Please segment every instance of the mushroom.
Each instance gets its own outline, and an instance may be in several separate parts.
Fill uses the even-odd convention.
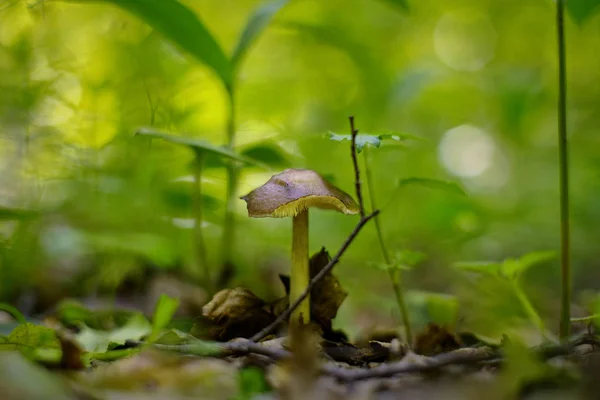
[[[293,217],[292,261],[291,272],[290,303],[299,297],[308,285],[310,277],[309,270],[308,235],[308,208],[332,209],[345,214],[357,214],[359,210],[358,206],[351,196],[331,184],[316,172],[308,169],[287,169],[279,174],[273,176],[263,185],[240,199],[246,200],[249,217],[259,218],[266,217]],[[293,323],[307,323],[310,319],[310,299],[308,296],[292,314],[291,319]]]

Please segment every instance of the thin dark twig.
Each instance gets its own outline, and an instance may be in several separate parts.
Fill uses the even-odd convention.
[[[358,164],[356,146],[356,138],[359,130],[355,129],[354,120],[354,116],[349,117],[351,132],[351,155],[353,163],[355,178],[355,184],[357,199],[358,200],[361,218],[365,218],[365,211],[363,199],[362,194],[360,176],[360,172]]]
[[[380,210],[375,210],[370,214],[360,219],[360,220],[338,251],[328,264],[312,278],[308,285],[299,297],[289,306],[287,310],[278,316],[275,321],[254,335],[250,340],[255,342],[259,341],[274,331],[281,323],[285,321],[304,299],[308,296],[312,289],[339,261],[341,257],[366,223],[378,214]]]

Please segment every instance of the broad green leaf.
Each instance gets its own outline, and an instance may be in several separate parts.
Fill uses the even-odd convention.
[[[543,252],[533,252],[525,255],[518,259],[508,259],[503,262],[501,268],[501,273],[509,279],[514,279],[521,275],[525,271],[532,266],[554,259],[557,254],[553,251],[547,251]]]
[[[232,86],[233,76],[232,70],[229,60],[222,49],[196,14],[177,0],[66,0],[71,2],[82,3],[104,3],[116,5],[136,16],[163,35],[179,47],[190,54],[198,60],[211,68],[216,72],[227,87]]]
[[[500,374],[499,381],[495,386],[495,392],[499,394],[501,398],[517,398],[519,392],[526,383],[537,381],[541,378],[548,375],[550,367],[543,363],[540,359],[538,355],[533,353],[528,347],[511,337],[510,341],[504,339],[502,349],[506,359],[505,365]]]
[[[83,324],[80,331],[76,336],[76,340],[85,351],[92,352],[106,352],[111,344],[118,345],[124,344],[126,340],[130,339],[135,340],[139,340],[144,336],[148,335],[152,330],[152,326],[144,316],[140,314],[134,314],[124,326],[108,331],[97,330],[90,328]]]
[[[237,69],[250,47],[263,31],[276,13],[288,3],[288,0],[276,0],[274,1],[270,1],[258,7],[249,19],[245,27],[240,36],[231,58],[231,65],[233,70]]]
[[[578,25],[581,25],[586,22],[586,20],[593,16],[595,13],[600,12],[600,0],[567,0],[566,3],[566,7],[568,12]]]
[[[459,262],[453,264],[453,267],[468,272],[481,274],[488,275],[498,275],[500,272],[502,267],[501,263],[493,262]]]
[[[152,138],[164,140],[171,143],[185,146],[197,152],[210,154],[229,159],[251,164],[255,162],[242,156],[227,148],[213,145],[203,140],[196,139],[169,134],[146,128],[137,130],[136,135],[145,136]]]
[[[432,322],[444,326],[453,326],[457,323],[459,305],[458,300],[455,296],[439,293],[420,291],[408,291],[407,298],[413,319],[416,325],[422,326]]]
[[[159,335],[154,342],[155,344],[174,345],[178,345],[194,343],[200,340],[189,334],[176,329],[171,329],[164,332]]]
[[[461,195],[466,195],[464,191],[458,184],[454,182],[435,179],[425,178],[412,177],[399,180],[397,185],[399,188],[404,186],[415,185],[421,186],[432,189],[441,190],[449,193]]]
[[[408,2],[407,0],[381,0],[384,2],[404,12],[409,11],[409,7]]]
[[[427,299],[426,304],[427,312],[432,321],[440,325],[454,326],[458,319],[459,302],[455,296],[436,293],[428,293],[426,297]]]
[[[18,323],[23,324],[27,323],[27,321],[24,315],[15,307],[9,304],[5,303],[0,303],[0,310],[1,310],[10,314]]]
[[[91,310],[81,303],[75,300],[69,299],[65,299],[56,306],[56,310],[55,317],[64,325],[68,327],[75,327],[84,324],[92,329],[109,330],[125,325],[136,312],[132,311],[112,308]]]
[[[248,148],[242,151],[241,155],[250,159],[256,160],[273,167],[279,167],[284,168],[290,166],[290,163],[285,153],[277,146],[273,144],[263,143]]]
[[[383,262],[368,262],[368,265],[379,269],[385,271],[386,271],[390,270],[392,266],[389,265]]]
[[[394,263],[398,268],[405,269],[411,269],[419,264],[424,261],[427,257],[425,253],[405,249],[397,252],[394,257]]]
[[[260,394],[270,391],[270,388],[265,377],[265,373],[261,368],[251,366],[242,369],[239,373],[239,391],[238,396],[233,400],[248,400],[261,397]]]
[[[369,144],[375,147],[380,147],[382,141],[387,139],[391,140],[400,141],[401,139],[398,135],[386,134],[380,134],[376,135],[372,134],[362,134],[360,133],[356,135],[356,149],[357,153],[361,153],[364,147]],[[353,137],[349,134],[338,134],[330,132],[325,136],[334,141],[341,141],[346,140],[351,141]]]
[[[52,329],[42,326],[36,325],[29,323],[19,325],[6,337],[4,341],[0,343],[0,350],[16,350],[27,351],[36,350],[42,348],[49,348],[56,349],[60,347],[60,345],[55,333]]]
[[[167,327],[173,316],[176,310],[179,305],[179,300],[168,296],[164,294],[162,294],[157,302],[153,317],[152,326],[152,333],[149,340],[147,341],[151,342],[155,340],[163,329]]]

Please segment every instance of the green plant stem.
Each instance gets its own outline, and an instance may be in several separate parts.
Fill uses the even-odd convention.
[[[19,324],[23,324],[27,323],[27,321],[24,315],[15,307],[9,304],[5,303],[0,303],[0,310],[6,312],[12,316]]]
[[[406,335],[406,340],[409,347],[412,347],[412,343],[413,339],[411,323],[401,282],[401,270],[396,270],[388,269],[388,273],[392,284],[405,329]],[[365,169],[365,177],[371,209],[373,210],[377,209],[376,199],[372,182],[372,176],[370,168],[370,160],[368,154],[367,145],[363,149]],[[374,219],[377,236],[384,261],[387,265],[391,265],[391,259],[383,238],[379,215],[375,215]]]
[[[308,229],[309,224],[308,215],[308,210],[304,210],[293,218],[292,258],[291,274],[290,279],[290,304],[300,297],[308,285],[310,277],[309,266],[308,243]],[[291,323],[308,323],[310,319],[310,296],[307,296],[291,315]]]
[[[238,173],[238,167],[233,159],[227,166],[227,190],[226,209],[224,219],[223,235],[221,251],[222,270],[219,278],[218,287],[226,287],[234,272],[233,268],[232,255],[235,239],[235,217],[234,210],[237,197]],[[235,143],[236,121],[234,87],[227,88],[229,103],[229,117],[227,123],[227,148],[233,150]]]
[[[540,332],[543,337],[547,338],[546,330],[543,321],[531,303],[529,299],[522,289],[518,282],[511,282],[511,286],[522,307],[530,321],[538,328]]]
[[[192,197],[195,221],[193,239],[193,243],[196,255],[198,271],[203,271],[205,287],[212,291],[212,284],[209,267],[207,260],[207,255],[205,242],[202,228],[203,216],[202,187],[202,174],[204,157],[201,152],[196,152],[196,158],[194,168],[194,180],[193,193]]]
[[[565,45],[564,22],[564,0],[557,0],[557,32],[558,54],[558,68],[559,72],[558,81],[559,88],[558,111],[558,134],[560,181],[560,215],[561,249],[561,279],[562,283],[561,294],[560,335],[561,339],[566,339],[570,333],[570,308],[572,281],[570,263],[569,194],[568,163],[567,122],[566,95],[566,64]]]

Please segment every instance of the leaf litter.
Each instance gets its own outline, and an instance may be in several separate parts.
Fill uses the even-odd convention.
[[[501,343],[489,341],[472,332],[458,332],[450,325],[427,324],[416,336],[411,349],[406,345],[398,331],[383,334],[375,330],[363,340],[351,343],[343,332],[334,331],[332,323],[348,294],[331,271],[311,291],[312,324],[298,332],[287,332],[286,327],[257,344],[247,339],[271,323],[288,307],[289,277],[280,276],[286,295],[272,300],[262,299],[246,288],[223,289],[202,307],[202,315],[190,329],[178,329],[174,321],[179,300],[165,296],[158,298],[152,319],[133,311],[90,310],[81,303],[66,300],[41,325],[28,322],[17,325],[8,335],[0,337],[0,377],[19,376],[19,379],[0,379],[0,389],[7,399],[78,398],[123,399],[145,398],[168,399],[211,399],[296,398],[404,399],[437,398],[444,399],[511,398],[553,398],[536,396],[548,386],[563,399],[575,398],[575,382],[585,382],[585,390],[595,393],[596,382],[582,365],[600,365],[592,352],[599,344],[593,336],[583,335],[566,344],[552,344],[530,350],[521,344],[504,339]],[[310,274],[314,277],[331,259],[324,247],[310,259]],[[30,384],[31,378],[40,383],[40,390]]]

